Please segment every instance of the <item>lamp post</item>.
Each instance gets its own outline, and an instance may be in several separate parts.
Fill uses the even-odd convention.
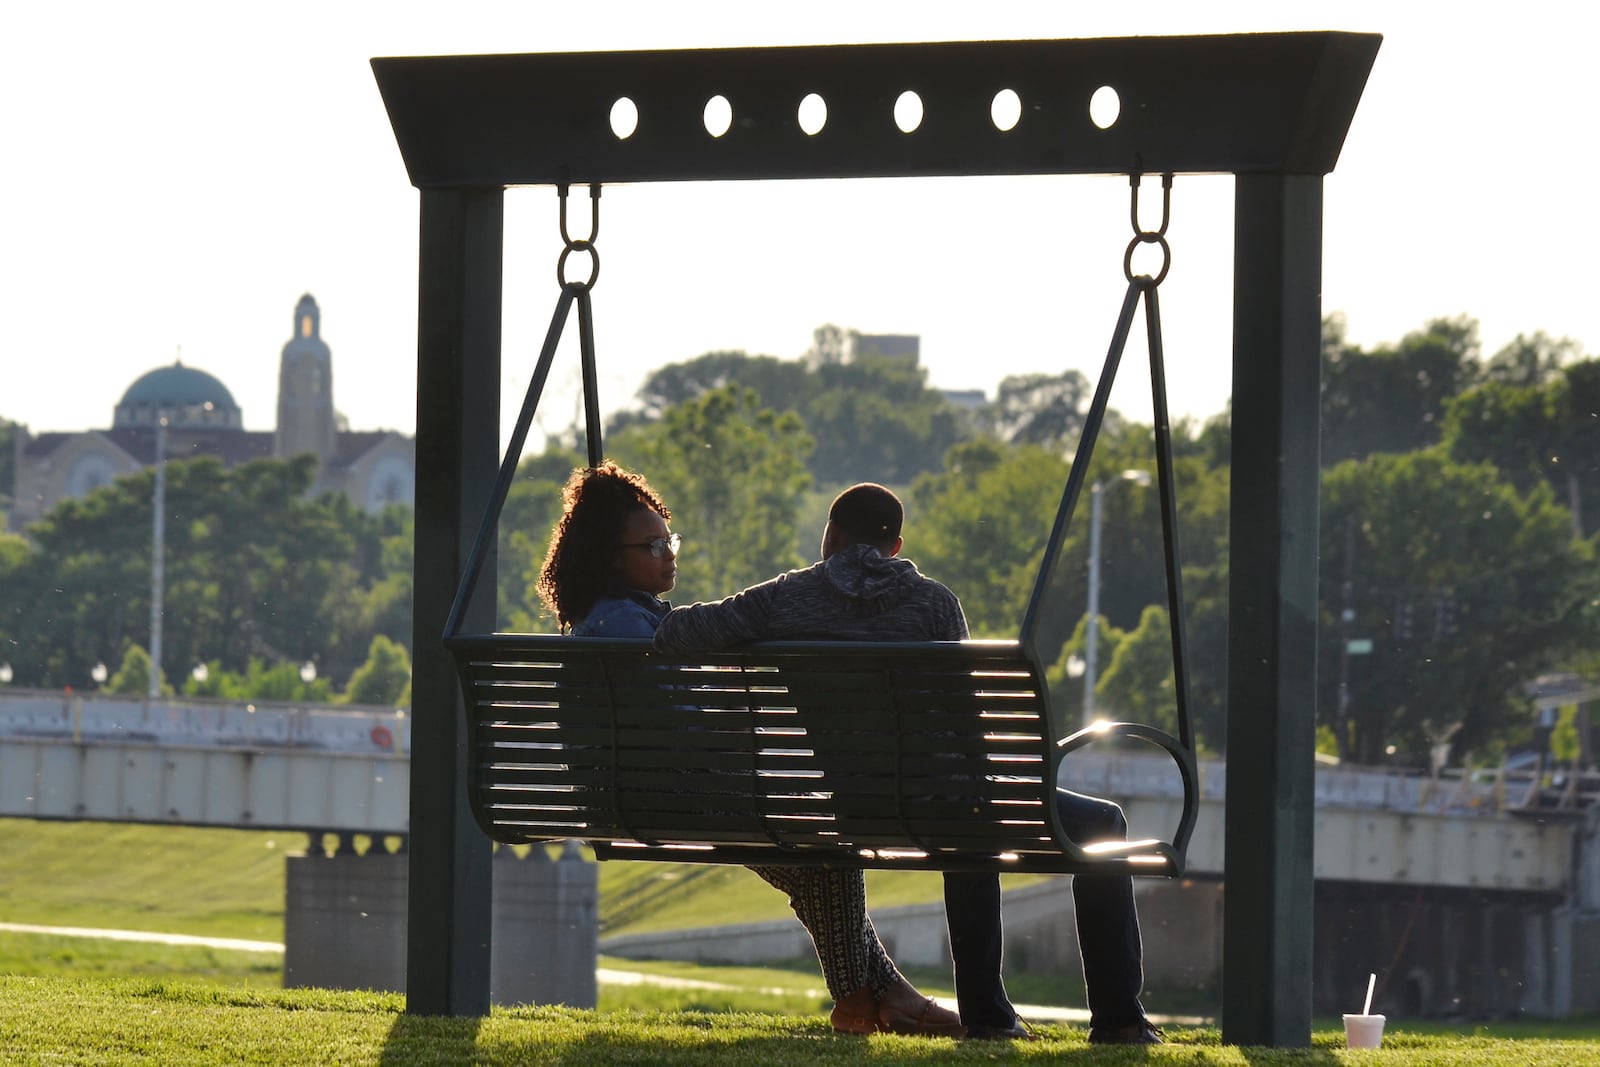
[[[1151,479],[1150,472],[1140,469],[1128,469],[1107,482],[1095,481],[1091,487],[1091,510],[1088,577],[1088,621],[1086,635],[1084,681],[1084,726],[1092,724],[1095,718],[1095,687],[1097,679],[1097,659],[1099,604],[1099,583],[1102,505],[1102,497],[1120,482],[1132,481],[1142,486],[1149,486]]]
[[[155,447],[155,479],[153,496],[151,589],[150,606],[150,669],[147,694],[152,701],[160,697],[162,672],[164,604],[164,560],[165,458],[168,417],[165,409],[157,412]]]

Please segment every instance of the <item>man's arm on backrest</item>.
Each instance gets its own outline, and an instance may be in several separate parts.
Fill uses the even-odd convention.
[[[673,608],[662,620],[655,633],[655,647],[664,651],[678,653],[729,648],[770,638],[771,634],[769,619],[781,576],[718,601]]]

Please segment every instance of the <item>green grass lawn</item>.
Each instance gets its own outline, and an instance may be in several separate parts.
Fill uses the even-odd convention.
[[[603,959],[601,967],[685,978],[719,988],[601,983],[598,1014],[550,1009],[503,1010],[480,1022],[425,1020],[402,1015],[402,997],[281,990],[281,955],[0,931],[0,1063],[643,1063],[802,1062],[1146,1062],[1142,1054],[1086,1049],[1079,1028],[1045,1028],[1051,1040],[1039,1046],[970,1046],[897,1038],[837,1039],[826,1028],[827,999],[813,959],[752,969]],[[0,819],[0,922],[129,929],[270,941],[283,939],[284,855],[308,846],[303,834]],[[741,867],[610,863],[600,865],[602,911],[607,932],[774,919],[788,915],[783,897]],[[1350,1054],[1350,1062],[1600,1065],[1600,1019],[1553,1023],[1411,1024],[1394,1033],[1378,1058]],[[1306,1052],[1251,1054],[1221,1048],[1215,1030],[1180,1031],[1173,1048],[1152,1053],[1153,1062],[1271,1065],[1345,1062],[1337,1019],[1320,1021],[1316,1047]],[[938,875],[868,872],[873,907],[939,899]],[[1006,981],[1017,1003],[1081,1005],[1083,988],[1075,976],[1015,975]],[[947,972],[911,970],[908,976],[927,993],[953,1001]],[[1170,1010],[1204,1012],[1204,1007],[1163,1003]]]
[[[285,885],[284,855],[307,849],[307,834],[100,823],[0,819],[0,921],[27,924],[118,928],[273,941],[282,941]],[[741,866],[614,862],[599,865],[602,934],[651,931],[695,926],[775,920],[790,916],[785,898]],[[874,909],[941,899],[942,883],[935,873],[870,871],[867,876],[869,900]]]
[[[742,1013],[583,1011],[545,1007],[497,1011],[482,1020],[406,1016],[402,998],[393,995],[312,990],[262,991],[132,979],[0,978],[0,1058],[9,1063],[220,1065],[383,1065],[561,1065],[580,1067],[625,1064],[773,1067],[845,1064],[905,1065],[1022,1063],[1223,1065],[1247,1067],[1382,1063],[1408,1067],[1566,1067],[1600,1063],[1600,1045],[1567,1039],[1506,1038],[1457,1033],[1442,1035],[1402,1029],[1387,1035],[1384,1051],[1347,1052],[1337,1031],[1319,1028],[1309,1049],[1275,1050],[1223,1047],[1215,1029],[1170,1030],[1170,1044],[1150,1049],[1093,1048],[1078,1028],[1044,1026],[1041,1042],[996,1044],[880,1035],[868,1038],[833,1035],[824,1018]]]

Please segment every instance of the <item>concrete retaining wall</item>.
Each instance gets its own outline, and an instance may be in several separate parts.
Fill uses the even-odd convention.
[[[360,856],[351,851],[288,857],[284,973],[284,986],[405,991],[408,856],[374,850]],[[498,849],[493,865],[492,900],[491,1001],[496,1004],[559,1003],[592,1009],[597,1003],[598,878],[596,868],[572,843],[555,860],[539,847],[520,860],[510,848]]]

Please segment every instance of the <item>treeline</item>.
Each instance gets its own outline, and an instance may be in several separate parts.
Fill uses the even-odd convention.
[[[163,686],[205,695],[235,695],[260,699],[326,699],[341,692],[370,658],[392,659],[395,650],[406,656],[409,676],[412,528],[410,509],[395,507],[370,517],[341,494],[308,498],[314,462],[309,456],[290,461],[260,460],[227,469],[212,458],[167,464],[163,604]],[[64,500],[26,534],[0,536],[0,657],[12,667],[14,685],[93,689],[98,665],[116,672],[105,684],[120,691],[143,692],[149,669],[154,470],[146,470],[117,480],[79,500]],[[360,695],[399,699],[404,685],[385,693],[368,686]],[[299,677],[308,663],[317,674],[311,683]]]
[[[1318,720],[1325,749],[1359,761],[1422,760],[1439,743],[1486,758],[1525,739],[1533,729],[1522,687],[1553,669],[1595,676],[1600,575],[1583,515],[1600,509],[1600,371],[1572,342],[1531,334],[1485,360],[1471,319],[1436,320],[1393,345],[1363,351],[1332,317],[1324,329],[1323,470]],[[636,409],[608,417],[606,454],[652,478],[685,538],[674,601],[715,598],[815,558],[827,500],[846,483],[870,479],[897,486],[909,504],[905,554],[959,593],[975,636],[1015,636],[1030,596],[1091,391],[1079,373],[1008,377],[985,405],[963,408],[929,385],[913,359],[868,353],[849,362],[822,344],[802,361],[723,351],[661,368],[644,383]],[[410,642],[411,522],[403,508],[368,517],[340,497],[307,498],[308,464],[263,462],[227,470],[206,460],[169,465],[165,662],[185,688],[222,695],[265,686],[289,699],[352,693],[360,670],[398,694]],[[23,538],[0,538],[0,635],[19,684],[87,686],[94,663],[111,663],[131,686],[148,636],[151,472],[142,473],[57,508]],[[1170,725],[1175,713],[1156,489],[1126,473],[1154,470],[1152,429],[1112,415],[1091,461],[1087,484],[1104,483],[1097,712]],[[1224,746],[1227,648],[1229,418],[1174,426],[1186,620],[1199,739],[1215,752]],[[550,629],[531,588],[571,469],[585,461],[577,427],[521,463],[500,527],[498,587],[501,624],[517,629]],[[1039,637],[1064,725],[1082,714],[1090,502],[1085,494],[1041,610]]]

